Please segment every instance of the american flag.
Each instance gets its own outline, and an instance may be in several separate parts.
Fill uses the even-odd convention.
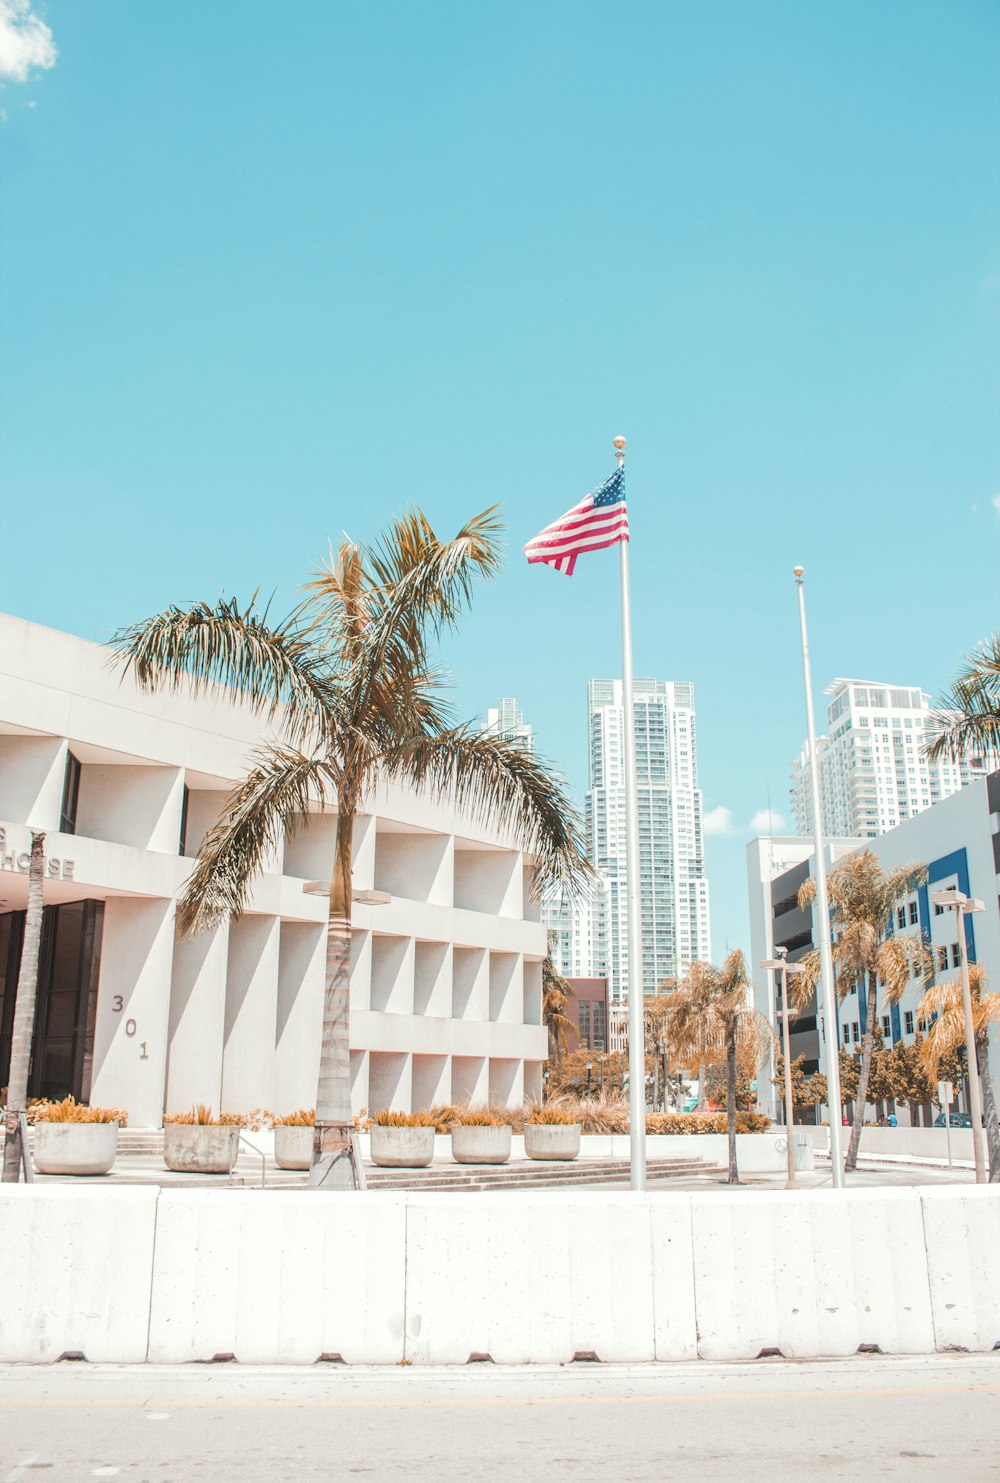
[[[590,493],[560,519],[545,528],[523,548],[530,563],[545,563],[568,575],[572,575],[578,555],[629,540],[623,469],[619,467],[598,489]]]

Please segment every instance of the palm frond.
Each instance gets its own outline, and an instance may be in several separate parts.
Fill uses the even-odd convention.
[[[449,796],[482,820],[512,832],[536,862],[534,888],[538,894],[550,885],[559,885],[572,895],[582,890],[593,872],[585,857],[582,821],[561,780],[539,757],[528,754],[513,739],[473,732],[461,726],[433,736],[420,736],[388,749],[381,758],[382,773],[439,797]]]
[[[327,657],[312,641],[309,632],[293,619],[275,626],[269,625],[267,611],[258,612],[255,597],[242,609],[237,599],[221,599],[213,606],[199,601],[186,608],[171,606],[162,613],[118,631],[112,640],[112,663],[131,673],[142,690],[189,688],[195,695],[214,683],[222,685],[270,719],[280,710],[286,731],[297,739],[334,730],[337,699]]]
[[[211,928],[231,916],[239,917],[245,906],[256,878],[269,851],[276,846],[283,833],[290,834],[309,812],[312,800],[329,800],[336,786],[330,764],[286,747],[268,746],[256,751],[250,771],[228,798],[221,815],[202,843],[196,865],[178,902],[176,920],[179,933],[196,932]]]
[[[875,971],[885,988],[888,1003],[898,1003],[913,977],[928,981],[933,974],[933,957],[923,942],[919,937],[902,934],[889,937],[877,947],[874,956]]]
[[[946,759],[956,761],[975,752],[1000,752],[1000,632],[981,643],[966,659],[966,668],[958,675],[950,690],[940,698],[932,715],[932,734],[924,743],[924,754],[932,761]]]

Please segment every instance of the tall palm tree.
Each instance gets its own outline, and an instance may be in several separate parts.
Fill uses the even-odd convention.
[[[833,922],[832,956],[837,991],[840,999],[856,989],[867,991],[867,1009],[853,1126],[844,1168],[852,1172],[856,1166],[878,1024],[878,990],[882,984],[888,1003],[898,1002],[912,977],[928,978],[932,970],[932,959],[921,939],[907,935],[887,936],[897,904],[926,880],[926,867],[914,861],[885,872],[871,849],[861,849],[840,860],[827,879]],[[820,974],[819,951],[813,950],[801,958],[802,971],[790,981],[790,995],[799,1006],[815,994]],[[815,880],[809,876],[798,892],[799,906],[803,908],[815,900]],[[835,1027],[827,1026],[828,1047],[837,1039]]]
[[[991,1025],[1000,1023],[1000,993],[986,993],[987,979],[982,965],[972,964],[969,971],[977,1065],[980,1081],[989,1160],[989,1178],[991,1183],[1000,1183],[1000,1124],[989,1064],[989,1034]],[[934,985],[925,992],[918,1007],[918,1020],[931,1025],[921,1047],[921,1058],[925,1072],[933,1083],[937,1081],[942,1061],[965,1047],[965,1024],[961,983],[947,982]]]
[[[941,697],[932,718],[934,726],[925,746],[926,755],[932,760],[946,758],[955,761],[971,753],[1000,752],[1000,632],[981,643],[966,659],[966,667],[956,678],[950,690]]]
[[[16,994],[6,1109],[3,1182],[18,1182],[22,1157],[20,1117],[26,1106],[31,1050],[35,1013],[43,913],[44,831],[32,830],[26,919]]]
[[[671,998],[673,1002],[665,1020],[664,1035],[677,1061],[688,1066],[699,1065],[702,1079],[706,1065],[724,1060],[726,1066],[728,1155],[729,1159],[728,1183],[739,1183],[736,1142],[737,1061],[757,1072],[771,1052],[774,1036],[766,1017],[750,1004],[751,985],[744,955],[738,948],[728,955],[721,967],[696,961]]]
[[[176,912],[180,932],[201,931],[242,912],[268,852],[318,804],[337,808],[337,831],[331,877],[322,1037],[311,1186],[349,1187],[350,1084],[348,1035],[354,822],[359,808],[380,781],[389,780],[453,800],[515,833],[536,862],[536,886],[556,881],[575,891],[587,874],[579,818],[552,770],[510,740],[458,726],[442,697],[443,676],[431,652],[438,635],[458,625],[478,578],[492,578],[500,568],[499,523],[494,507],[471,519],[451,541],[441,541],[419,509],[395,520],[373,546],[346,541],[307,585],[302,603],[282,622],[272,623],[253,598],[244,608],[235,600],[172,607],[116,636],[119,662],[143,689],[202,689],[214,682],[227,686],[234,701],[248,702],[279,728],[278,738],[263,743],[205,840]]]

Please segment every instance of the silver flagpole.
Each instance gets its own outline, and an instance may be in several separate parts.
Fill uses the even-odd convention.
[[[825,1030],[825,1041],[832,1182],[834,1188],[843,1188],[845,1181],[842,1138],[839,1060],[840,1045],[832,955],[831,931],[826,876],[825,844],[823,830],[810,661],[803,587],[804,568],[796,567],[793,572],[797,583],[810,771],[810,794],[814,831],[814,873],[816,892],[813,908],[813,919],[820,957],[820,988],[819,1003]]]
[[[626,825],[627,911],[628,934],[627,973],[629,1043],[630,1110],[630,1185],[633,1190],[643,1191],[646,1185],[645,1118],[645,1065],[641,923],[641,895],[636,753],[628,541],[619,542],[620,559]],[[624,466],[626,438],[619,436],[614,439],[615,454],[619,470]]]

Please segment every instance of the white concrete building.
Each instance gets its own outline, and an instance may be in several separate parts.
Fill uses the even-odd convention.
[[[984,966],[993,989],[1000,987],[1000,772],[993,772],[873,840],[839,838],[828,841],[828,867],[853,850],[870,847],[886,870],[914,860],[928,866],[928,881],[899,906],[892,931],[921,934],[934,955],[937,980],[958,980],[960,957],[953,913],[930,906],[930,892],[954,887],[985,902],[985,910],[967,918],[969,957]],[[776,946],[785,945],[791,963],[814,945],[812,910],[800,911],[796,900],[799,887],[812,871],[813,841],[802,836],[753,840],[747,847],[752,961],[756,1005],[776,1023],[771,975],[759,967],[761,960],[773,958]],[[826,1071],[831,1039],[851,1049],[861,1044],[866,1012],[864,992],[851,992],[840,1004],[835,1036],[828,1036],[812,1004],[792,1020],[791,1056],[806,1055],[805,1069]],[[924,986],[913,980],[898,1005],[880,1012],[885,1043],[912,1042],[918,1030],[915,1014]],[[991,1042],[991,1069],[1000,1081],[1000,1035],[994,1032]]]
[[[708,883],[705,875],[701,792],[698,786],[696,733],[693,685],[638,677],[634,682],[641,876],[643,993],[653,994],[664,978],[684,975],[693,960],[711,957]],[[609,977],[616,1002],[627,995],[627,926],[623,696],[621,680],[593,680],[588,683],[589,787],[586,796],[586,824],[591,862],[607,882],[606,908],[593,922],[591,974]]]
[[[481,725],[481,732],[511,738],[517,741],[524,750],[530,754],[535,750],[531,724],[525,723],[521,709],[516,699],[507,697],[500,700],[498,707],[488,708],[485,722]]]
[[[0,615],[0,1086],[6,1085],[32,826],[46,830],[45,922],[31,1082],[33,1095],[74,1094],[98,1104],[125,1107],[135,1126],[159,1126],[162,1114],[203,1102],[235,1112],[263,1106],[280,1113],[314,1104],[319,1060],[327,899],[306,887],[330,879],[336,815],[316,811],[282,842],[259,880],[245,916],[206,936],[175,942],[174,908],[200,842],[263,735],[259,719],[218,692],[194,700],[186,694],[145,696],[110,669],[102,646]],[[539,1094],[547,1034],[541,1024],[541,968],[546,936],[528,889],[528,863],[515,841],[448,805],[389,789],[371,800],[355,832],[355,894],[382,893],[385,904],[355,903],[350,1026],[353,1106],[412,1108],[452,1100],[520,1102],[523,1094]]]
[[[945,761],[931,763],[923,756],[921,743],[932,724],[929,697],[921,690],[862,680],[836,679],[826,692],[830,697],[827,712],[828,735],[816,739],[824,833],[872,840],[1000,766],[997,756],[973,756],[956,763]],[[797,828],[803,836],[813,832],[809,756],[805,747],[792,763],[790,778],[791,805]]]

